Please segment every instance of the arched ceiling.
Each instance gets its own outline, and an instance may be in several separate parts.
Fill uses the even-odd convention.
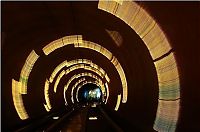
[[[112,81],[110,85],[110,98],[108,104],[109,109],[115,107],[117,96],[120,91],[120,79],[113,65],[106,58],[94,51],[85,49],[77,49],[72,46],[69,46],[59,49],[46,57],[41,49],[49,43],[60,38],[65,36],[81,34],[85,40],[94,42],[104,47],[113,53],[117,58],[121,64],[126,74],[129,90],[128,102],[125,104],[121,104],[118,114],[133,124],[138,125],[146,130],[151,131],[155,119],[158,101],[158,85],[156,71],[151,57],[144,43],[136,33],[121,20],[110,14],[98,9],[98,2],[68,2],[3,2],[2,7],[2,101],[2,109],[3,117],[6,121],[2,125],[5,130],[16,126],[22,122],[19,118],[15,110],[12,100],[12,78],[19,79],[20,72],[29,53],[34,49],[37,54],[40,55],[40,59],[35,63],[33,71],[31,72],[28,84],[28,95],[23,95],[25,107],[30,117],[33,118],[46,114],[43,104],[44,102],[44,85],[45,81],[51,74],[55,67],[65,60],[71,60],[81,58],[89,59],[104,69]],[[164,3],[159,2],[152,4],[148,2],[139,2],[138,4],[148,11],[159,24],[166,35],[172,47],[175,52],[180,74],[181,90],[181,96],[182,100],[179,121],[177,130],[190,129],[197,129],[198,119],[193,115],[199,115],[199,102],[195,101],[199,99],[198,78],[200,62],[199,55],[199,24],[199,17],[196,16],[199,9],[199,3],[190,3],[190,7],[179,3],[171,4],[170,2]],[[65,104],[64,103],[62,90],[66,82],[69,77],[64,76],[60,82],[57,94],[51,97],[55,109]],[[117,31],[123,39],[122,45],[118,47],[109,35],[106,30],[113,31]],[[78,73],[83,72],[80,70],[73,72]]]

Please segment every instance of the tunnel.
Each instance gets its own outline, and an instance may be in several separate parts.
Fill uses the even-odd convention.
[[[1,84],[1,132],[8,132],[110,132],[175,132],[200,131],[200,101],[199,77],[200,71],[200,14],[200,2],[158,2],[136,1],[121,1],[117,0],[109,1],[41,1],[19,2],[1,1],[2,26],[1,35]]]

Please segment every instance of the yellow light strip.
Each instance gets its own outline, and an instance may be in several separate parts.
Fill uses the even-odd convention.
[[[106,105],[109,97],[109,88],[107,82],[105,83],[106,91],[106,98],[105,103]]]
[[[86,84],[84,83],[81,84],[80,83],[77,89],[76,96],[76,101],[79,102],[78,95],[79,89],[84,85]]]
[[[99,75],[104,78],[105,76],[106,81],[110,82],[110,79],[106,73],[102,68],[95,64],[90,60],[84,59],[78,59],[70,61],[65,61],[58,65],[54,70],[49,79],[50,81],[48,82],[52,83],[55,77],[60,70],[65,67],[69,67],[65,72],[66,75],[70,72],[80,68],[82,68],[86,70],[92,71],[98,74]],[[64,71],[62,71],[59,75],[54,85],[54,90],[55,94],[57,90],[57,85],[58,85],[60,80],[64,75]],[[46,102],[49,102],[49,104],[47,104],[48,107],[52,106],[50,105],[49,97],[47,94],[45,98]],[[65,98],[65,93],[68,87],[64,87],[64,92],[63,92],[64,94],[65,104],[67,104],[66,97]],[[89,64],[90,66],[85,65],[85,64]],[[50,107],[49,109],[51,109]]]
[[[99,76],[100,74],[102,78],[102,76],[101,72],[97,72],[99,71],[94,68],[89,66],[87,66],[83,64],[78,64],[80,65],[75,65],[66,70],[66,73],[70,73],[67,71],[71,71],[70,72],[77,69],[82,68],[86,70],[87,70],[97,73]],[[70,79],[69,82],[70,84],[73,79]],[[66,88],[68,88],[69,85],[68,84]],[[65,92],[67,89],[64,90],[64,91]],[[107,81],[109,81],[108,78]]]
[[[174,56],[174,53],[170,53],[169,55],[160,60],[155,62],[155,66],[157,71],[159,86],[159,99],[170,100],[174,100],[180,98],[180,89],[179,76],[176,63]]]
[[[154,129],[157,131],[161,131],[163,132],[167,130],[170,132],[174,132],[175,131],[178,118],[177,119],[179,111],[180,107],[179,109],[180,100],[179,99],[175,101],[167,101],[159,100],[158,106],[157,113],[154,125]]]
[[[67,36],[63,37],[63,41],[64,45],[66,45],[76,43],[82,43],[82,35],[70,35],[72,36]]]
[[[165,36],[164,34],[158,25],[159,24],[155,24],[153,28],[151,30],[143,39],[143,40],[147,47],[153,59],[159,58],[161,56],[165,54],[169,51],[170,51],[171,47],[168,42],[168,41]]]
[[[54,41],[50,43],[43,48],[43,53],[44,51],[45,55],[49,55],[49,54],[57,49],[70,44],[77,43],[81,43],[82,41],[82,35],[70,35],[72,36],[67,36]]]
[[[58,83],[59,85],[60,80],[65,74],[65,70],[63,70],[59,75],[57,78],[57,79],[54,85],[54,91],[56,94]]]
[[[66,71],[66,75],[70,72],[71,72],[77,69],[83,68],[83,69],[91,71],[96,73],[101,76],[104,76],[101,72],[93,67],[85,65],[86,64],[76,64],[78,65],[74,65],[67,69]],[[67,91],[68,87],[65,86],[64,89],[63,95],[64,94],[65,105],[67,105],[67,102],[65,92]],[[107,77],[106,83],[107,82],[110,81],[110,79],[109,81]],[[106,79],[106,76],[105,77]]]
[[[102,78],[100,79],[99,77],[89,72],[82,72],[84,73],[77,74],[73,76],[70,78],[65,86],[68,87],[69,87],[70,83],[75,79],[82,77],[87,77],[85,76],[91,77],[97,80],[98,80],[101,85],[102,86],[103,84],[102,80],[100,80],[104,78]],[[105,87],[102,87],[102,88],[102,92],[105,93]]]
[[[130,1],[124,1],[121,5],[118,3],[114,1],[99,1],[98,8],[99,9],[106,11],[114,15],[122,20],[132,28],[143,40],[149,50],[151,55],[153,59],[155,59],[159,57],[168,52],[171,48],[166,38],[163,39],[164,35],[165,36],[161,29],[160,28],[156,23],[154,19],[142,8],[134,2]]]
[[[65,93],[64,91],[67,91],[68,88],[65,84],[63,94],[65,102],[66,107],[68,105]]]
[[[52,107],[51,106],[50,100],[49,97],[49,91],[48,93],[49,89],[49,81],[46,79],[44,91],[45,101],[46,101],[46,105],[48,109],[45,110],[50,111]]]
[[[50,79],[50,83],[52,83],[55,77],[60,70],[65,67],[69,67],[73,65],[77,64],[81,64],[81,63],[85,64],[89,64],[91,66],[96,69],[98,69],[97,71],[99,75],[104,76],[105,76],[106,79],[109,83],[110,81],[110,79],[106,73],[105,70],[104,70],[100,67],[92,62],[91,60],[83,59],[78,59],[70,61],[65,61],[60,64],[56,67],[51,75],[49,81]],[[67,68],[66,74],[67,74],[69,73],[71,69],[69,68],[69,71]],[[87,67],[86,65],[85,67]]]
[[[115,111],[118,111],[121,101],[121,94],[119,94],[117,100],[116,106],[115,107]]]
[[[137,15],[140,10],[140,7],[135,4],[130,4],[131,2],[124,1],[122,5],[117,4],[117,5],[115,3],[115,2],[110,3],[116,5],[114,6],[118,6],[117,10],[114,12],[112,12],[114,11],[109,9],[111,8],[107,8],[107,10],[110,10],[110,13],[114,14],[118,17],[125,21],[128,25],[132,25],[133,21],[134,22]],[[130,10],[131,8],[132,12]]]
[[[80,43],[74,44],[75,49],[76,48],[80,47],[78,48],[87,48],[95,51],[103,55],[110,60],[111,60],[113,56],[112,53],[105,48],[100,45],[96,44],[96,43],[84,40],[83,39],[83,43]]]
[[[23,67],[21,71],[20,77],[19,81],[20,81],[22,85],[21,84],[20,93],[23,94],[27,94],[27,86],[29,75],[35,63],[39,57],[35,52],[33,49],[27,58]]]
[[[82,78],[78,80],[73,86],[71,92],[71,99],[72,103],[74,103],[74,99],[73,96],[74,92],[74,88],[76,88],[78,84],[85,81],[87,79],[84,78]]]
[[[61,39],[56,40],[50,43],[43,48],[43,53],[44,51],[45,55],[47,55],[54,51],[55,50],[64,46],[62,41],[62,37]]]
[[[55,68],[51,75],[49,79],[50,83],[52,83],[55,77],[60,70],[66,66],[68,66],[68,61],[66,61],[68,60],[64,61]]]
[[[122,102],[125,103],[127,102],[128,92],[126,77],[123,69],[121,65],[115,56],[111,55],[113,54],[105,48],[100,45],[97,44],[92,42],[83,40],[83,43],[79,44],[74,44],[74,47],[77,48],[87,48],[98,52],[103,55],[108,59],[111,61],[111,62],[115,67],[120,77],[122,83],[123,93]]]
[[[13,78],[12,81],[12,96],[15,108],[17,112],[17,113],[21,120],[24,120],[29,118],[29,117],[26,111],[23,103],[22,96],[20,93],[20,90],[22,83],[14,80]]]
[[[167,53],[171,50],[171,47],[164,33],[159,26],[154,20],[147,12],[134,2],[130,1],[124,1],[121,5],[116,2],[112,1],[113,2],[107,1],[99,1],[98,8],[99,9],[106,11],[114,15],[122,20],[132,28],[140,37],[144,42],[148,49],[153,59],[154,60],[162,56]],[[172,99],[176,99],[180,97],[180,86],[178,72],[175,59],[173,53],[171,56],[167,57],[164,58],[155,63],[156,68],[158,76],[159,86],[159,98],[168,100]],[[176,126],[168,128],[169,127],[163,127],[163,122],[165,126],[167,124],[161,120],[158,120],[158,113],[157,115],[155,125],[155,129],[159,131],[171,131],[169,130],[175,131]],[[174,111],[168,114],[171,115],[175,115],[174,119],[178,119],[178,117],[179,111]],[[173,107],[179,106],[179,102],[176,103],[178,104],[173,104],[167,109],[172,109],[173,111]],[[165,105],[162,105],[162,109],[165,109]],[[177,123],[172,123],[175,124]]]
[[[47,112],[51,111],[50,110],[46,104],[43,104]]]

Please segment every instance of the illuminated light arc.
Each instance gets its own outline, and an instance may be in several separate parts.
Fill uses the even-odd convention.
[[[171,132],[171,131],[175,131],[176,129],[176,123],[178,120],[177,115],[178,117],[179,109],[180,100],[179,99],[174,101],[173,101],[157,100],[159,101],[158,106],[155,122],[154,127],[155,130],[160,131],[167,130]]]
[[[159,99],[166,100],[175,100],[180,98],[180,87],[179,76],[177,66],[175,59],[174,54],[172,51],[170,54],[162,59],[155,62],[154,63],[157,71],[159,86]]]
[[[88,70],[94,72],[99,75],[101,72],[92,67],[88,66],[87,66],[84,64],[78,64],[80,65],[75,65],[71,67],[70,68],[70,69],[67,69],[66,72],[66,73],[69,73],[71,71],[82,68],[86,70]],[[66,103],[66,97],[64,93],[64,98]],[[64,92],[66,91],[68,87],[65,87],[65,91]],[[94,69],[95,69],[95,70],[94,71]],[[68,72],[67,71],[68,70]]]
[[[48,44],[42,49],[45,55],[49,55],[51,52],[55,51],[55,50],[67,45],[77,43],[82,43],[82,35],[70,35],[72,36],[67,36],[56,40]]]
[[[54,91],[56,94],[58,83],[59,85],[60,80],[65,74],[65,70],[63,70],[58,76],[54,84]]]
[[[98,9],[103,10],[119,18],[132,28],[139,36],[143,40],[149,51],[153,60],[156,60],[170,51],[171,47],[164,33],[154,19],[141,7],[137,3],[130,1],[124,1],[120,4],[115,1],[99,1],[98,5]],[[170,102],[166,103],[159,101],[158,105],[157,114],[154,125],[154,129],[158,131],[175,131],[178,117],[179,113],[180,102],[179,104],[180,96],[180,87],[179,76],[178,72],[175,58],[173,52],[160,60],[154,62],[156,69],[158,78],[159,88],[159,99],[163,99],[161,100],[166,101],[172,100]],[[171,111],[166,114],[174,120],[165,117],[159,112],[162,110]]]
[[[49,112],[52,107],[50,102],[49,95],[49,91],[48,93],[49,87],[49,85],[50,83],[48,79],[46,79],[44,88],[44,92],[45,100],[46,104],[44,105],[46,110]]]
[[[112,53],[105,48],[100,45],[90,41],[83,40],[82,43],[80,43],[74,44],[74,47],[77,48],[84,48],[93,50],[101,54],[106,57],[106,58],[110,60],[110,61],[114,66],[118,73],[122,84],[122,89],[123,93],[122,98],[122,103],[126,103],[127,102],[128,94],[128,89],[126,77],[123,69],[120,63],[117,58],[113,55],[112,54]]]
[[[66,94],[65,94],[71,82],[75,79],[77,79],[81,77],[90,77],[98,81],[101,88],[103,94],[104,94],[105,96],[106,92],[105,93],[106,89],[103,84],[102,79],[104,78],[99,78],[99,77],[89,72],[85,72],[77,74],[76,74],[69,79],[67,83],[64,87],[63,95],[64,97],[65,103],[67,106]]]
[[[27,58],[24,65],[23,66],[22,71],[21,69],[20,77],[19,81],[20,81],[22,85],[21,84],[20,93],[23,94],[27,94],[27,85],[29,76],[33,67],[35,63],[39,57],[33,49]]]
[[[52,83],[56,75],[61,69],[65,67],[67,68],[73,65],[78,64],[87,64],[99,70],[101,72],[99,72],[103,77],[104,75],[106,79],[109,83],[110,81],[110,79],[106,73],[104,69],[103,69],[99,66],[91,61],[92,60],[84,59],[77,59],[69,61],[66,60],[64,61],[55,68],[51,75],[49,79],[50,83]],[[55,90],[54,91],[55,93]]]
[[[121,95],[120,93],[117,97],[117,103],[116,101],[115,111],[119,111],[118,110],[120,106],[121,100]]]
[[[59,71],[63,68],[68,65],[68,61],[66,60],[64,61],[55,68],[52,73],[49,79],[50,83],[52,83],[55,77]]]
[[[45,104],[43,104],[47,112],[51,111],[50,110],[49,107]]]
[[[105,83],[106,93],[106,98],[105,103],[106,105],[109,97],[109,88],[107,82]]]
[[[39,57],[34,50],[32,50],[26,59],[26,60],[22,68],[20,75],[19,82],[14,80],[13,78],[12,81],[12,95],[14,106],[17,112],[17,113],[21,120],[24,120],[29,118],[28,114],[27,113],[23,103],[22,94],[27,94],[27,85],[30,73],[31,73],[32,69],[33,68],[35,63],[38,59]]]
[[[82,82],[86,81],[86,79],[84,78],[79,79],[72,87],[71,92],[71,100],[73,104],[74,102],[74,98],[73,97],[74,93],[74,89]]]
[[[79,88],[88,83],[92,83],[98,85],[99,87],[99,82],[97,81],[90,81],[86,80],[83,76],[83,78],[81,78],[72,86],[71,93],[71,100],[73,104],[74,102],[74,89],[77,87]],[[77,94],[78,94],[76,91],[76,99],[78,97]],[[79,86],[80,87],[78,87],[78,86]],[[78,90],[78,89],[77,88],[77,90]]]
[[[104,84],[103,83],[102,79],[104,78],[100,78],[92,73],[88,72],[84,72],[82,73],[76,74],[70,78],[65,86],[68,87],[73,80],[78,78],[81,77],[91,77],[99,81],[100,84]],[[104,91],[105,91],[105,89],[101,90]]]
[[[110,79],[104,69],[103,69],[99,66],[94,63],[90,60],[84,59],[74,59],[76,60],[66,61],[65,61],[60,64],[55,68],[48,81],[45,82],[44,95],[45,93],[45,101],[48,108],[49,109],[45,109],[48,111],[52,108],[51,105],[49,97],[49,92],[50,79],[53,83],[53,80],[56,75],[61,69],[65,67],[68,68],[65,72],[64,69],[59,75],[54,85],[54,91],[56,94],[57,87],[61,78],[65,75],[69,74],[68,73],[81,68],[87,70],[94,72],[102,77],[106,79],[107,82],[110,82]],[[65,98],[65,103],[66,101],[66,96]],[[89,65],[84,65],[87,64]],[[64,92],[65,94],[65,91]]]
[[[52,75],[55,77],[54,73],[58,73],[59,72],[58,69],[60,69],[60,70],[66,66],[68,69],[64,71],[64,70],[59,74],[58,78],[55,83],[54,86],[54,92],[56,92],[57,86],[62,76],[66,75],[71,72],[73,71],[81,68],[87,70],[91,71],[99,75],[103,78],[105,78],[108,83],[110,80],[110,79],[106,73],[102,68],[95,64],[91,61],[86,59],[77,59],[75,60],[69,61],[65,61],[60,64],[56,67],[54,71],[57,71],[52,73],[50,78],[51,80]],[[48,93],[49,89],[50,82],[48,79],[45,83],[44,93],[45,95],[45,100],[47,107],[44,106],[47,111],[51,110],[52,106],[51,105],[49,95],[49,91]],[[66,104],[66,99],[65,94],[64,95],[65,102]],[[85,65],[85,64],[89,64],[90,65]],[[64,93],[65,93],[66,90],[64,90]],[[46,109],[47,108],[49,109]]]
[[[53,81],[53,79],[59,71],[57,70],[59,69],[61,70],[62,68],[67,67],[67,68],[71,66],[75,65],[84,64],[89,64],[90,67],[93,67],[98,75],[99,75],[103,78],[105,78],[107,82],[110,82],[110,79],[104,69],[103,69],[99,66],[91,61],[86,59],[75,59],[77,60],[67,61],[69,62],[65,61],[63,62],[57,66],[51,75],[49,80]],[[69,73],[69,71],[70,69],[72,71],[73,68],[69,68],[69,69],[68,71],[68,68],[65,73],[65,71],[63,71],[61,72],[57,78],[57,79],[54,86],[54,91],[56,94],[57,86],[60,80],[64,75]],[[87,67],[89,66],[84,66],[83,68],[87,69],[91,69]]]
[[[128,90],[126,77],[123,69],[117,58],[108,50],[100,45],[89,41],[83,40],[81,35],[76,35],[80,37],[78,38],[77,36],[77,39],[73,39],[74,43],[73,43],[75,48],[85,48],[93,50],[101,54],[111,61],[112,65],[113,64],[117,71],[120,77],[122,85],[123,92],[122,97],[122,103],[126,103],[127,102],[128,94]],[[54,47],[59,47],[57,48],[53,48],[53,50],[50,50],[49,54],[50,53],[57,49],[61,47],[63,47],[58,44],[59,45]],[[54,41],[51,43],[47,45],[51,46],[49,45],[54,45],[54,42],[55,42],[55,45],[57,45],[57,42],[58,41]],[[61,44],[61,42],[63,38],[67,38],[68,36],[64,37],[58,40]],[[53,78],[51,76],[50,81],[51,83],[53,79]],[[43,51],[45,54],[45,51],[43,47]],[[69,40],[70,38],[70,37],[68,38]],[[70,44],[72,44],[71,42]],[[46,55],[48,55],[47,53]],[[53,77],[55,77],[54,75]]]
[[[23,120],[28,119],[29,117],[26,111],[23,103],[22,96],[20,92],[20,88],[22,84],[21,82],[15,81],[13,78],[12,81],[12,92],[13,102],[18,115],[22,121]]]

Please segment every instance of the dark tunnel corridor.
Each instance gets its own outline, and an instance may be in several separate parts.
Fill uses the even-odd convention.
[[[122,1],[114,0],[112,1],[33,1],[28,2],[6,1],[1,2],[1,83],[1,132],[8,132],[119,132],[152,132],[156,131],[163,132],[177,132],[200,131],[200,93],[199,84],[200,80],[199,76],[200,72],[200,2],[158,2],[136,1]]]

